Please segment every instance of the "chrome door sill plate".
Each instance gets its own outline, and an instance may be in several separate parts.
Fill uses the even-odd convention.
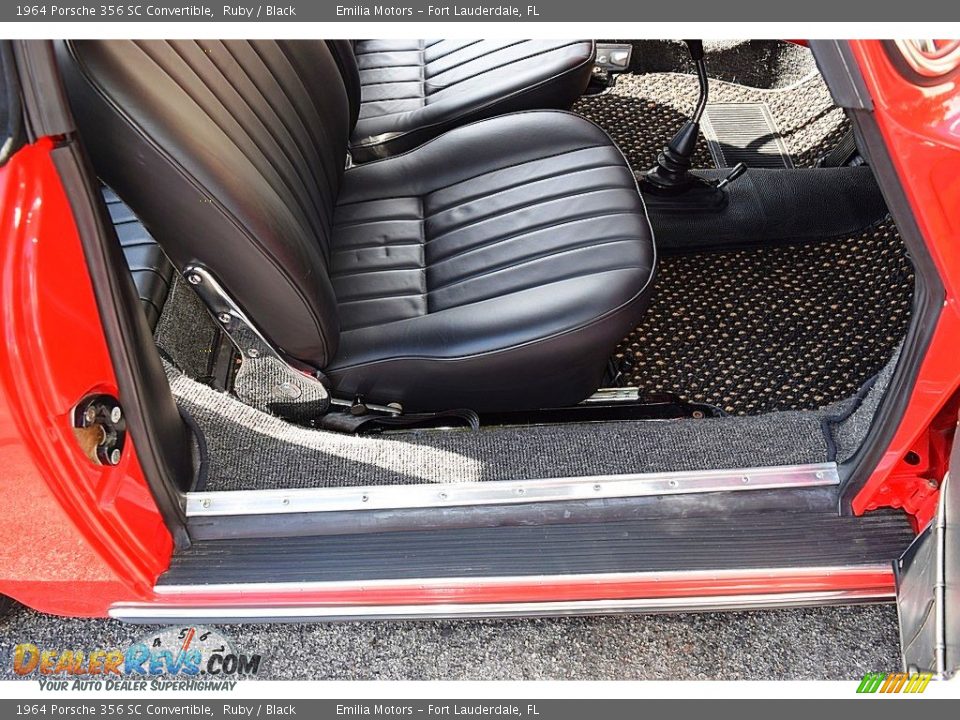
[[[251,490],[190,493],[186,495],[186,516],[191,517],[228,516],[449,507],[641,497],[698,493],[834,486],[840,484],[836,463],[830,463],[738,469],[596,476],[469,483],[397,485],[277,490]]]
[[[598,614],[737,610],[889,602],[895,598],[892,566],[887,564],[855,566],[753,569],[495,578],[459,578],[310,583],[287,583],[157,586],[158,603],[118,603],[109,610],[110,617],[132,623],[213,622],[281,622],[371,619],[412,619],[552,616]],[[589,587],[597,598],[530,599],[530,589],[565,585]],[[603,597],[606,588],[626,583],[636,584],[636,597]],[[449,601],[463,594],[456,589],[491,592],[503,599]],[[376,596],[404,597],[405,602],[376,602]],[[696,584],[703,592],[690,592],[689,585]],[[785,589],[776,591],[778,582]]]
[[[891,594],[878,595],[871,591],[816,591],[797,593],[773,593],[749,595],[586,601],[411,605],[387,606],[314,606],[304,605],[261,607],[257,606],[184,608],[118,606],[110,610],[109,617],[126,622],[141,624],[167,624],[177,622],[220,623],[253,622],[289,622],[471,618],[549,617],[630,613],[661,613],[735,611],[891,602],[895,597]]]

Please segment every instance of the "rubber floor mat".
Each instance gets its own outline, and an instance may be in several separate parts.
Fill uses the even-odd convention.
[[[910,316],[914,277],[906,251],[895,225],[889,219],[859,235],[800,246],[781,246],[742,251],[662,257],[652,301],[642,324],[623,341],[616,354],[621,358],[629,354],[633,366],[627,383],[651,392],[670,392],[687,400],[715,405],[732,414],[745,415],[781,410],[817,409],[854,394],[863,383],[881,370],[904,336]]]
[[[714,163],[719,168],[731,168],[742,162],[750,168],[763,168],[780,169],[793,167],[793,162],[777,128],[767,103],[719,103],[709,105],[702,119],[701,127]]]
[[[613,89],[603,94],[581,98],[572,109],[603,127],[621,149],[635,170],[642,171],[653,165],[660,150],[687,119],[697,100],[698,84],[695,76],[675,73],[622,74]],[[842,111],[834,106],[830,93],[819,74],[813,74],[793,86],[775,89],[760,89],[710,79],[710,104],[764,104],[795,167],[810,167],[839,141],[850,125]],[[714,166],[705,137],[701,136],[694,159],[694,167],[707,168]]]

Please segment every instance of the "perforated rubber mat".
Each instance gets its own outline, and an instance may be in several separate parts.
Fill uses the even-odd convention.
[[[694,75],[674,73],[622,74],[612,90],[602,95],[583,97],[572,109],[603,127],[619,146],[635,170],[645,170],[655,162],[657,154],[688,117],[698,98],[698,84]],[[850,125],[842,111],[834,106],[828,89],[819,74],[813,74],[789,88],[759,89],[713,79],[710,80],[710,104],[761,103],[766,105],[795,166],[808,167],[835,145]],[[715,166],[702,135],[694,159],[694,167],[706,168]]]
[[[904,336],[910,314],[914,275],[901,239],[893,223],[888,220],[854,237],[834,239],[806,245],[770,247],[755,250],[662,257],[652,301],[642,324],[621,343],[617,356],[632,355],[633,365],[628,383],[652,392],[671,392],[687,400],[714,404],[733,414],[755,414],[777,410],[816,409],[849,396],[882,368]]]

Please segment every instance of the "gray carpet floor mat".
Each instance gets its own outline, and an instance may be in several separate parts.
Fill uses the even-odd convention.
[[[668,421],[635,421],[517,427],[489,427],[479,431],[423,430],[373,436],[353,436],[296,426],[242,404],[236,398],[193,380],[170,367],[171,388],[181,408],[191,416],[203,435],[207,455],[205,489],[222,491],[258,489],[485,482],[489,481],[814,463],[849,457],[861,443],[894,367],[893,361],[880,373],[862,402],[851,398],[818,411],[768,413],[760,416]],[[847,418],[841,423],[830,419]]]
[[[175,274],[172,286],[155,331],[155,341],[163,356],[172,364],[192,378],[203,380],[210,377],[215,359],[215,351],[222,333],[197,295],[179,274]]]
[[[642,172],[653,165],[660,150],[689,117],[698,97],[698,81],[694,75],[674,73],[627,74],[620,75],[615,86],[607,93],[581,98],[572,109],[601,126],[619,146],[634,169]],[[819,74],[813,73],[792,86],[781,88],[755,88],[714,79],[710,79],[710,103],[764,103],[768,108],[795,167],[812,167],[819,158],[835,145],[850,126],[841,109],[835,107],[827,87]],[[701,134],[694,159],[694,167],[709,168],[714,166],[705,140]]]

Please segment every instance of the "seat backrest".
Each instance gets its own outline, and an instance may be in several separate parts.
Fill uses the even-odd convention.
[[[350,105],[338,65],[323,41],[64,41],[57,50],[79,129],[98,174],[129,205],[179,269],[195,263],[205,264],[265,335],[290,356],[322,369],[336,352],[340,333],[335,298],[328,274],[332,217],[343,173],[351,124]]]
[[[348,39],[326,40],[329,49],[340,71],[346,90],[349,103],[351,129],[355,126],[359,117],[361,101],[361,88],[360,75],[355,50],[355,41]]]

